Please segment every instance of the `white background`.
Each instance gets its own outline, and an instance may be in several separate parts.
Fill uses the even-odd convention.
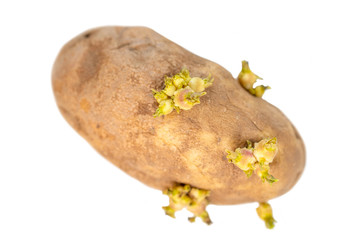
[[[249,239],[299,239],[339,237],[346,239],[358,238],[360,200],[359,195],[359,121],[360,18],[358,1],[186,1],[62,1],[0,1],[0,225],[0,239]],[[175,220],[164,215],[161,206],[167,205],[167,197],[133,179],[104,159],[66,123],[56,107],[51,86],[51,69],[57,53],[67,41],[87,29],[104,25],[143,25],[149,27],[198,55],[219,63],[236,77],[241,68],[241,59],[249,60],[252,71],[264,78],[264,84],[273,88],[265,94],[265,99],[280,108],[293,122],[304,139],[307,150],[307,162],[305,171],[297,185],[288,193],[271,201],[277,223],[275,229],[267,230],[256,214],[257,203],[232,206],[208,206],[209,212],[214,224],[208,227],[200,221],[190,224],[187,220],[187,211],[179,212]]]

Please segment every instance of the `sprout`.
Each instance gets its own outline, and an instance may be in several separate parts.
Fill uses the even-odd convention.
[[[174,94],[174,99],[173,97],[174,105],[176,106],[180,108],[180,109],[187,110],[191,109],[193,106],[200,103],[200,97],[206,94],[205,92],[200,93],[196,93],[188,86],[185,88],[181,88],[183,89],[177,90]]]
[[[243,87],[247,90],[253,95],[257,97],[262,97],[265,91],[265,90],[270,89],[270,87],[261,85],[254,88],[253,87],[253,86],[256,82],[258,79],[262,80],[262,78],[255,74],[250,70],[249,65],[247,61],[242,61],[242,69],[238,76],[238,80],[241,86]]]
[[[270,139],[271,138],[264,139],[254,144],[254,148],[253,145],[250,141],[247,141],[247,147],[241,148],[237,148],[234,152],[226,149],[228,161],[232,163],[238,167],[249,177],[255,172],[261,179],[264,182],[272,183],[279,181],[269,173],[270,168],[269,164],[273,161],[278,151],[277,140],[275,137]]]
[[[200,97],[206,94],[205,89],[206,88],[212,85],[213,79],[210,74],[207,78],[201,79],[203,78],[195,77],[191,78],[188,70],[184,68],[180,73],[175,75],[172,77],[165,77],[164,82],[164,89],[159,92],[154,90],[153,91],[154,97],[159,104],[159,108],[158,108],[153,116],[156,117],[169,114],[175,109],[179,114],[180,109],[185,110],[189,110],[195,105],[200,103]]]
[[[176,88],[177,89],[181,89],[185,86],[186,86],[187,83],[186,82],[183,78],[179,77],[175,77],[173,80],[173,83]]]
[[[210,191],[205,190],[196,188],[191,186],[187,184],[178,184],[168,189],[162,192],[169,197],[169,206],[163,207],[165,214],[171,217],[175,218],[175,212],[181,210],[185,208],[189,211],[195,215],[187,219],[191,222],[194,222],[197,217],[201,218],[204,223],[210,224],[212,223],[206,210],[206,208],[209,202],[206,198],[210,195]]]
[[[159,91],[152,90],[154,95],[154,97],[157,101],[159,104],[164,100],[168,99],[168,98],[167,94],[163,91],[157,92]]]
[[[274,228],[276,220],[275,222],[275,218],[274,220],[272,210],[271,205],[265,202],[261,202],[263,203],[259,203],[259,207],[256,210],[259,217],[264,221],[267,228],[270,229]]]
[[[204,80],[203,78],[204,82],[204,85],[205,83],[204,87],[207,88],[211,86],[214,80],[214,78],[211,78],[211,74],[209,74]]]
[[[173,95],[176,90],[176,88],[171,79],[167,79],[166,81],[165,79],[165,87],[163,91],[166,95],[170,97],[173,96]]]
[[[183,68],[180,73],[174,76],[175,79],[177,76],[180,77],[185,80],[185,81],[187,85],[190,80],[191,79],[190,74],[188,69],[184,68]]]
[[[246,89],[248,90],[252,89],[257,80],[258,79],[262,80],[262,78],[253,73],[250,69],[247,61],[242,61],[242,69],[238,76],[239,83]]]
[[[269,175],[270,166],[268,164],[264,163],[257,163],[255,167],[256,173],[261,179],[263,183],[264,182],[266,181],[271,184],[275,182],[280,181],[274,177],[270,174]]]
[[[161,101],[158,108],[153,116],[156,117],[163,115],[166,115],[172,112],[174,108],[173,103],[171,99],[169,99]]]
[[[190,88],[196,92],[201,92],[205,90],[205,81],[202,79],[198,77],[196,77],[192,78],[189,82],[189,84],[188,84]]]
[[[274,138],[268,139],[264,139],[259,142],[255,143],[254,149],[254,153],[253,153],[256,159],[258,159],[259,162],[267,163],[267,164],[272,162],[278,151],[277,142],[277,140],[275,136]]]
[[[246,171],[253,169],[254,169],[253,166],[256,161],[256,160],[251,149],[243,148],[238,148],[234,151],[236,152],[228,151],[228,155],[227,157],[229,161],[239,167],[241,170]]]
[[[270,89],[271,89],[271,87],[262,85],[260,85],[254,88],[252,88],[248,90],[249,92],[257,97],[260,97],[260,99],[263,95],[265,91],[265,90]]]

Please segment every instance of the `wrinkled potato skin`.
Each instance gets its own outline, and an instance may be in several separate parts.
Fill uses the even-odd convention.
[[[302,140],[295,128],[282,112],[262,99],[253,96],[243,89],[227,70],[217,64],[193,54],[150,29],[142,27],[103,27],[87,31],[74,38],[63,47],[57,58],[53,68],[52,79],[54,94],[61,113],[74,129],[82,136],[102,155],[131,176],[154,188],[162,190],[169,187],[175,182],[186,183],[198,188],[211,190],[210,202],[214,204],[235,204],[255,201],[262,202],[284,194],[297,182],[303,170],[305,162],[305,152]],[[207,94],[201,98],[201,104],[195,106],[189,111],[174,112],[168,115],[156,118],[152,116],[158,105],[152,94],[151,89],[162,90],[164,75],[171,76],[179,72],[184,67],[188,67],[191,76],[206,77],[210,72],[215,79],[212,87],[206,89]],[[279,152],[271,165],[270,173],[281,181],[273,184],[263,183],[255,174],[249,178],[238,168],[227,161],[225,150],[246,146],[246,140],[259,141],[264,138],[276,136],[278,140]]]

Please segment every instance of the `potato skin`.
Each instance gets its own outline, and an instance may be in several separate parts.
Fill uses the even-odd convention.
[[[304,168],[305,162],[305,151],[303,141],[295,128],[280,110],[260,98],[256,98],[243,89],[227,70],[217,64],[193,54],[150,29],[142,27],[101,27],[84,32],[67,43],[60,52],[53,67],[52,78],[53,89],[58,106],[62,114],[72,127],[92,145],[102,155],[131,176],[154,188],[162,190],[169,187],[176,182],[189,184],[198,188],[211,190],[210,202],[214,204],[235,204],[255,201],[262,202],[284,194],[297,182]],[[174,112],[163,117],[153,118],[157,105],[150,89],[162,90],[164,75],[171,76],[179,72],[184,67],[188,67],[191,76],[204,77],[211,73],[215,80],[213,86],[205,90],[208,94],[201,98],[201,104],[195,106],[189,111]],[[249,178],[238,168],[227,161],[225,150],[246,146],[246,140],[257,141],[269,137],[278,137],[279,152],[271,165],[270,173],[281,181],[273,184],[263,183],[255,174]]]

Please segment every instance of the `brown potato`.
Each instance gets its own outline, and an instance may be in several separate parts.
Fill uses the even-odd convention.
[[[150,29],[142,27],[102,27],[85,32],[74,38],[63,47],[55,62],[52,75],[53,88],[58,106],[61,112],[70,125],[94,147],[102,155],[124,171],[149,186],[162,190],[170,187],[175,183],[183,183],[202,189],[210,190],[209,202],[213,204],[236,204],[256,201],[264,202],[287,192],[298,180],[303,170],[305,162],[305,151],[303,142],[296,129],[280,110],[260,98],[255,97],[241,87],[228,71],[217,64],[193,54]],[[201,103],[186,111],[182,110],[179,114],[174,111],[168,115],[154,118],[153,115],[158,105],[152,93],[151,89],[162,90],[165,75],[172,76],[185,67],[189,69],[191,76],[205,78],[210,72],[214,80],[213,85],[206,89],[207,94],[201,97]],[[273,184],[264,183],[255,175],[248,178],[241,169],[228,162],[225,150],[246,146],[246,140],[256,142],[269,137],[277,137],[279,151],[270,166],[271,173],[280,180]]]

